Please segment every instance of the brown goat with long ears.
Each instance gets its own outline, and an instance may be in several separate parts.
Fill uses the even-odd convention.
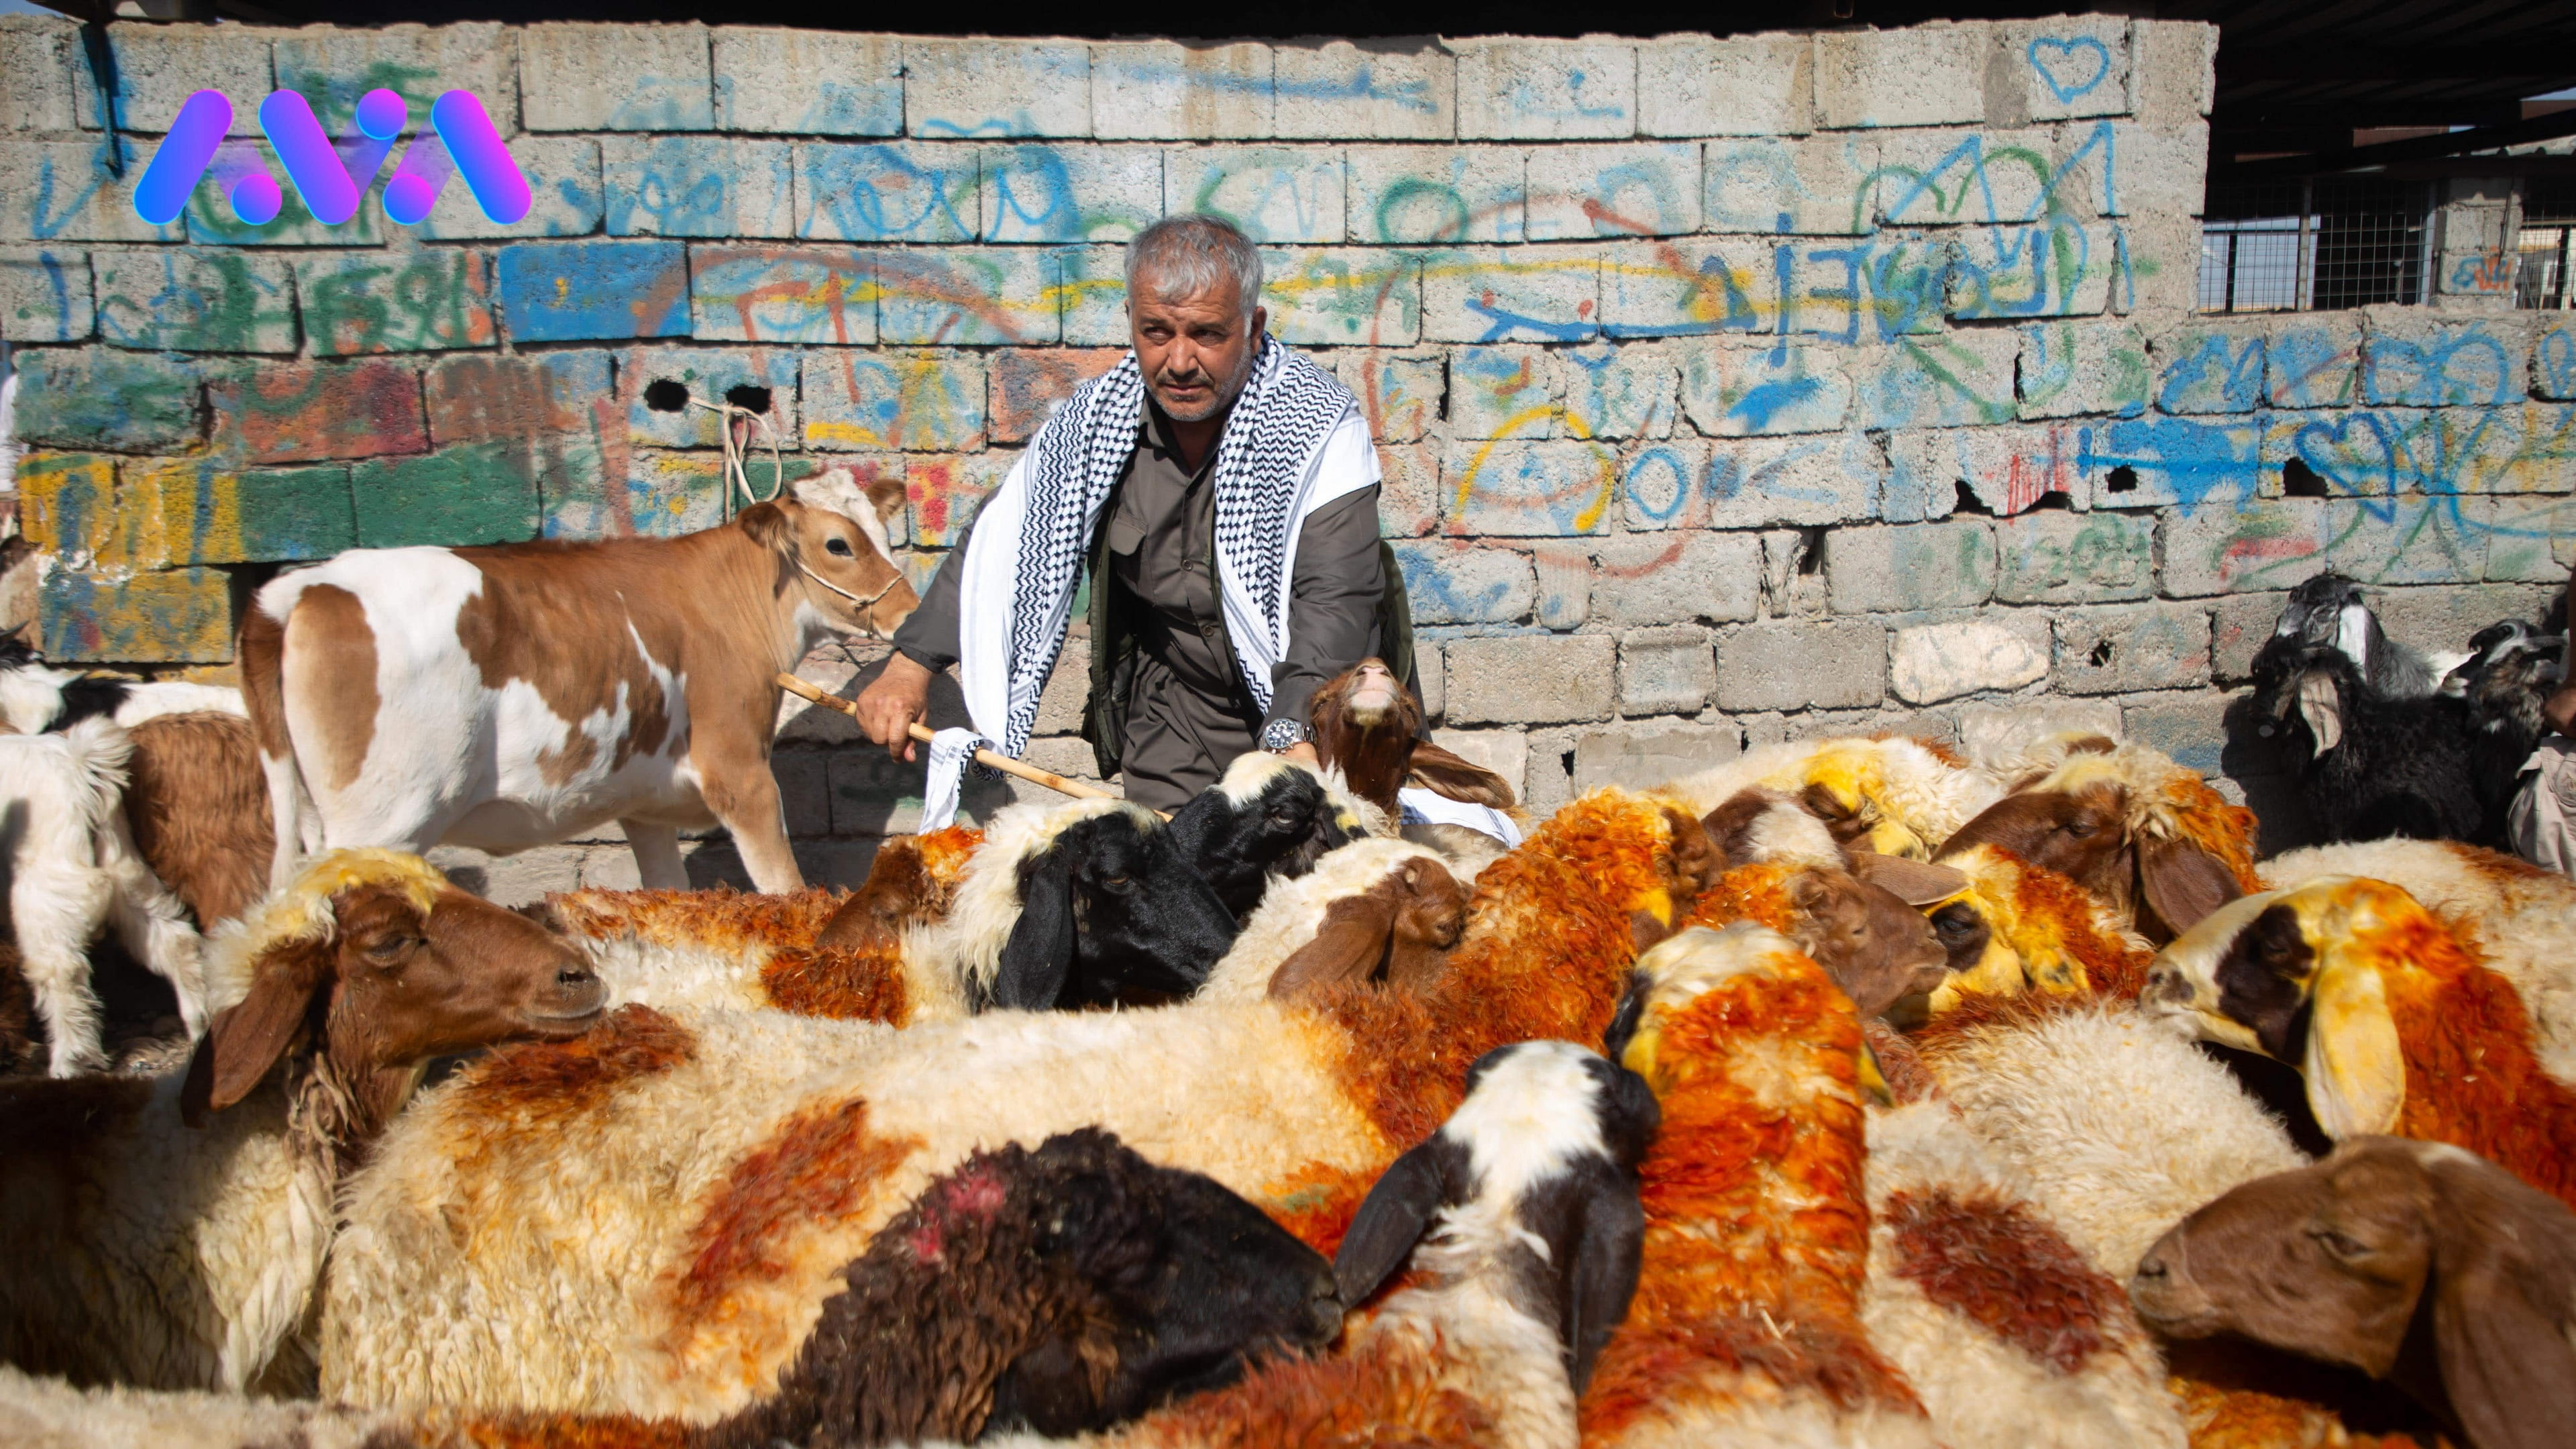
[[[1360,661],[1316,690],[1309,705],[1309,727],[1322,766],[1340,771],[1352,794],[1384,812],[1391,823],[1399,818],[1398,793],[1409,784],[1452,799],[1508,811],[1517,805],[1513,791],[1501,777],[1424,738],[1422,705],[1382,660],[1373,657]]]
[[[204,930],[242,915],[265,895],[275,843],[266,786],[251,726],[240,715],[203,711],[154,716],[135,724],[128,732],[134,744],[123,806],[138,852],[156,876],[189,907]]]

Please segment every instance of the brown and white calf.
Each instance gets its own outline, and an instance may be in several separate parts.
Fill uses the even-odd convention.
[[[624,829],[646,888],[685,888],[677,829],[727,827],[757,888],[776,893],[801,887],[768,759],[782,692],[773,681],[829,632],[889,634],[919,601],[893,560],[884,524],[904,503],[899,480],[859,485],[841,469],[800,481],[775,501],[751,506],[727,524],[677,538],[356,550],[261,588],[242,630],[240,660],[278,832],[272,879],[287,880],[297,851],[379,845],[418,853],[444,841],[501,854],[564,839],[615,818]]]

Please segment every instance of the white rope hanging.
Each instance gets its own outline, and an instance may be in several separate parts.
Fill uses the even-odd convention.
[[[766,415],[730,402],[712,403],[690,396],[688,402],[690,406],[718,413],[721,419],[726,481],[723,512],[728,518],[733,512],[733,494],[738,487],[746,506],[775,500],[783,489],[783,461],[776,434]],[[771,493],[765,498],[758,495],[749,482],[744,457],[748,437],[737,437],[735,423],[737,416],[756,424],[767,441],[773,460],[773,484]]]

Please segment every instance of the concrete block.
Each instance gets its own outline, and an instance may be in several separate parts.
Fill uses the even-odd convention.
[[[493,856],[462,847],[444,846],[433,849],[428,858],[459,887],[502,906],[512,908],[542,902],[551,894],[579,889],[586,848],[572,845],[543,846],[508,856]],[[622,845],[616,851],[626,853]]]
[[[189,95],[204,87],[221,90],[233,101],[232,137],[260,136],[257,106],[274,86],[271,41],[280,32],[245,26],[122,24],[109,25],[108,36],[117,70],[117,119],[122,133],[164,134]],[[88,131],[102,128],[96,88],[83,74],[73,88],[73,98],[79,125]]]
[[[1953,428],[2011,421],[2016,416],[2015,373],[2019,350],[2018,334],[2004,329],[1961,329],[1936,338],[1911,339],[1856,359],[1855,373],[1862,378],[1860,415],[1864,426],[1883,429]]]
[[[1474,547],[1460,542],[1426,540],[1395,542],[1391,545],[1404,579],[1415,625],[1435,624],[1515,623],[1529,618],[1535,600],[1536,584],[1531,562],[1525,555],[1503,549]]]
[[[0,68],[0,132],[66,132],[76,128],[75,89],[87,83],[78,25],[61,15],[33,10],[0,16],[0,45],[11,57],[9,65]]]
[[[502,247],[497,254],[500,309],[508,335],[517,343],[688,336],[690,326],[686,248],[682,242],[658,240],[517,243]]]
[[[1432,732],[1435,743],[1500,776],[1524,803],[1528,803],[1529,736],[1519,729],[1469,730],[1440,729]]]
[[[321,560],[356,546],[348,467],[336,465],[290,469],[234,471],[209,458],[153,460],[128,467],[122,480],[120,508],[135,514],[143,546],[140,562],[153,566]]]
[[[2545,316],[2533,326],[2531,356],[2531,393],[2537,397],[2556,400],[2576,399],[2576,321],[2561,317]]]
[[[1079,733],[1089,694],[1090,640],[1086,637],[1069,638],[1053,669],[1042,688],[1034,732],[1039,735]]]
[[[1826,535],[1813,530],[1774,530],[1761,533],[1762,591],[1768,616],[1775,618],[1822,618],[1829,608],[1829,581],[1824,567]]]
[[[2455,507],[2445,498],[2395,500],[2328,499],[2322,503],[2328,564],[2365,584],[2473,583],[2487,577],[2487,552],[2492,529],[2481,527],[2478,507]],[[2576,509],[2564,510],[2563,524],[2576,525]]]
[[[1272,50],[1268,44],[1186,45],[1167,39],[1094,44],[1091,55],[1092,134],[1101,138],[1124,137],[1176,140],[1264,137],[1271,134],[1273,83]]]
[[[1595,36],[1578,41],[1483,38],[1449,42],[1457,57],[1458,133],[1460,139],[1535,139],[1554,140],[1624,138],[1636,133],[1636,47],[1630,42]]]
[[[375,193],[363,195],[355,216],[336,226],[325,225],[313,216],[297,190],[290,185],[283,190],[281,210],[271,222],[252,227],[234,213],[218,180],[202,180],[190,195],[181,219],[189,242],[204,247],[375,247],[383,244],[389,227]],[[473,206],[469,197],[460,204]]]
[[[1727,712],[1875,706],[1885,694],[1886,630],[1874,620],[1815,622],[1801,620],[1753,623],[1719,631],[1716,707]]]
[[[788,142],[716,136],[605,137],[601,142],[605,229],[610,236],[787,237],[797,234],[792,196],[792,148]]]
[[[715,128],[708,28],[698,24],[642,24],[622,23],[532,23],[519,31],[522,122],[529,131],[707,131]]]
[[[1382,445],[1419,441],[1445,411],[1447,370],[1442,356],[1411,356],[1374,349],[1339,353],[1336,369],[1338,377],[1360,400],[1369,420],[1372,436]]]
[[[2556,580],[2528,583],[2499,582],[2467,587],[2430,587],[2389,590],[2374,596],[2372,603],[2390,637],[2428,652],[2464,648],[2472,635],[2485,626],[2508,618],[2541,622],[2560,597],[2564,573]],[[2265,616],[2260,625],[2267,638],[2274,618]],[[2490,550],[2491,561],[2501,546]]]
[[[2460,322],[2437,321],[2424,308],[2387,306],[2366,308],[2360,379],[2361,401],[2372,406],[2442,407],[2506,402],[2524,395],[2529,374],[2529,337],[2523,322],[2511,315]]]
[[[1021,345],[1056,342],[1061,334],[1057,298],[1054,291],[1055,257],[1050,253],[1020,248],[947,248],[880,252],[874,260],[878,285],[877,323],[880,342],[888,344]]]
[[[1699,492],[1678,511],[1647,485],[1661,483],[1661,474],[1632,468],[1628,498],[1630,526],[1748,528],[1785,525],[1805,527],[1855,522],[1875,517],[1888,464],[1875,441],[1859,435],[1821,435],[1808,437],[1722,441],[1709,445],[1708,463],[1699,476]]]
[[[1889,441],[1894,471],[1905,478],[1909,491],[1955,501],[1961,488],[1984,509],[2003,517],[2026,512],[2054,493],[2078,500],[2089,495],[2087,432],[2077,427],[1946,428],[1936,431],[1899,431]]]
[[[2111,146],[2116,148],[2118,213],[2135,219],[2200,217],[2205,203],[2209,137],[2206,123],[2196,122],[2177,128],[2151,128],[2128,123],[2094,123],[2094,128],[2111,132]],[[2111,147],[2099,148],[2091,159],[2107,164]]]
[[[1057,406],[1064,402],[1079,385],[1114,368],[1125,354],[1115,348],[1086,349],[1003,349],[992,354],[988,363],[990,390],[990,434],[995,442],[1022,442],[1031,437]]]
[[[2576,541],[2576,506],[2563,498],[2498,498],[2464,500],[2461,533],[2475,532],[2474,542],[2485,544],[2482,578],[2495,581],[2522,581],[2562,584],[2570,577],[2570,544]],[[2437,506],[2444,500],[2428,500]]]
[[[1597,567],[1592,586],[1592,604],[1606,623],[1617,625],[1653,625],[1695,622],[1732,623],[1754,618],[1763,582],[1759,539],[1756,534],[1690,532],[1615,537],[1597,545]]]
[[[933,456],[909,455],[904,471],[912,540],[923,547],[953,547],[963,542],[964,532],[982,503],[1004,480],[1018,456],[1008,452]]]
[[[2078,468],[2089,482],[2095,506],[2197,508],[2207,503],[2254,498],[2261,490],[2263,430],[2256,420],[2148,417],[2097,424],[2074,430]]]
[[[794,164],[799,236],[815,239],[861,241],[964,242],[981,235],[978,149],[971,145],[902,143],[870,144],[810,142],[796,144]]]
[[[1377,450],[1382,472],[1379,500],[1380,533],[1387,538],[1418,538],[1436,531],[1439,520],[1440,497],[1438,449],[1429,445],[1379,446]]]
[[[283,259],[234,252],[101,250],[93,253],[99,332],[108,343],[139,349],[205,352],[291,353],[297,350],[298,335],[288,268]]]
[[[961,452],[979,449],[984,439],[986,382],[983,358],[970,352],[860,352],[802,353],[801,391],[806,446],[815,450]]]
[[[2437,290],[2442,296],[2502,300],[2513,296],[2519,255],[2498,245],[2472,250],[2444,247],[2437,260],[2435,278]],[[2456,222],[2466,220],[2469,214],[2466,208],[2445,208],[2445,219]],[[2485,218],[2501,218],[2501,209],[2479,209]],[[2499,221],[2488,219],[2486,227],[2500,226]]]
[[[178,222],[157,226],[143,221],[130,204],[132,180],[115,178],[103,164],[102,147],[98,141],[45,141],[0,139],[0,242],[185,241],[186,227]],[[138,177],[146,163],[145,149],[130,140],[120,142],[129,178]]]
[[[2055,689],[2071,694],[2104,694],[2196,687],[2209,682],[2211,657],[2211,617],[2206,607],[2155,602],[2057,610],[2053,616]]]
[[[1533,150],[1527,163],[1526,233],[1530,240],[1570,240],[1597,237],[1664,236],[1701,230],[1702,187],[1700,146],[1694,142],[1633,142],[1622,144],[1550,146]]]
[[[2097,733],[2118,742],[2124,736],[2122,713],[2118,702],[2102,699],[2024,698],[1998,703],[1969,703],[1956,707],[1955,730],[1963,755],[1975,762],[2006,761],[2017,758],[2027,747],[2059,734]]]
[[[1424,254],[1424,340],[1447,342],[1539,341],[1570,342],[1587,340],[1598,334],[1602,302],[1601,250],[1592,246],[1530,246],[1499,249],[1466,249]]]
[[[1612,712],[1614,641],[1608,635],[1535,636],[1453,640],[1444,646],[1447,674],[1447,718],[1454,724],[1501,723],[1552,723],[1606,719]]]
[[[1839,431],[1850,412],[1854,387],[1835,350],[1818,346],[1779,344],[1763,346],[1745,345],[1691,346],[1682,356],[1680,402],[1692,425],[1703,434],[1726,437]]]
[[[1929,704],[1977,693],[2013,690],[2041,681],[2048,673],[2048,623],[2044,617],[2013,611],[1997,611],[1974,618],[1896,628],[1890,642],[1889,677],[1894,695],[1911,704]]]
[[[349,253],[298,257],[292,262],[303,322],[316,356],[492,347],[498,338],[491,313],[488,263],[480,252],[444,248],[407,252]]]
[[[119,510],[113,459],[104,456],[29,452],[17,459],[13,482],[16,498],[15,521],[20,534],[34,547],[82,568],[99,562],[128,566],[135,560],[137,522]]]
[[[2113,222],[2088,225],[2052,221],[2016,227],[1969,227],[1951,237],[1954,263],[1947,277],[1947,313],[1954,321],[2097,315],[2110,309],[2113,280],[2130,273],[2120,250],[2126,232]]]
[[[637,536],[672,537],[722,523],[726,485],[717,456],[706,453],[674,453],[618,450],[619,466],[612,472],[600,446],[589,437],[555,437],[501,445],[490,466],[535,483],[540,512],[539,535],[549,539],[584,539]],[[802,459],[786,463],[789,480],[810,469]],[[769,486],[765,469],[756,474],[763,488]]]
[[[1420,262],[1411,252],[1352,248],[1265,250],[1263,301],[1268,311],[1267,330],[1290,346],[1405,346],[1418,339],[1421,328]]]
[[[2130,109],[2131,56],[2129,20],[2117,15],[2060,15],[2041,20],[1996,21],[1984,75],[1983,104],[1989,124],[2019,125],[2034,121],[2123,114]]]
[[[1658,722],[1651,724],[1613,724],[1601,730],[1583,732],[1576,737],[1570,792],[1577,797],[1610,786],[1644,791],[1719,765],[1743,752],[1741,732],[1733,723],[1711,725]]]
[[[2267,337],[2259,326],[2194,323],[2152,338],[2151,351],[2155,373],[2155,405],[2163,412],[2181,414],[2244,413],[2263,403]]]
[[[2326,566],[2327,538],[2323,499],[2251,500],[2232,509],[2196,509],[2166,520],[2160,574],[2161,591],[2171,598],[2287,589]]]
[[[1797,138],[1763,137],[1711,140],[1704,146],[1703,209],[1707,225],[1714,230],[1755,234],[1852,235],[1872,230],[1871,206],[1861,187],[1876,168],[1876,140],[1865,135],[1839,134]]]
[[[987,242],[1042,242],[1067,243],[1124,241],[1164,215],[1164,152],[1155,146],[1067,146],[1033,143],[982,148],[980,161],[982,236]]]
[[[2229,744],[2223,716],[2230,699],[2221,694],[2173,695],[2124,705],[2123,723],[2127,738],[2161,751],[2185,767],[2200,772],[2225,794],[2225,786],[2235,782],[2232,774],[2223,774],[2240,753]],[[2282,847],[2273,838],[2283,812],[2257,807],[2264,826],[2261,848],[2268,854]]]
[[[1897,30],[1828,32],[1817,35],[1814,79],[1818,125],[1825,129],[1974,123],[1983,119],[1983,75],[1991,42],[1991,28],[1984,22],[1961,24],[1934,22]]]
[[[1573,436],[1603,438],[1662,438],[1671,435],[1675,421],[1677,372],[1669,352],[1655,344],[1596,344],[1554,352],[1550,357],[1564,381],[1565,430]]]
[[[1057,285],[1064,344],[1071,346],[1113,346],[1123,350],[1133,346],[1124,292],[1124,247],[1095,246],[1057,249],[1053,256],[1058,268]]]
[[[2275,406],[2299,408],[2350,406],[2357,394],[2357,369],[2361,340],[2361,322],[2356,314],[2329,315],[2273,325],[2269,330],[2265,352],[2265,387],[2267,400]]]
[[[460,183],[443,192],[430,215],[412,230],[424,240],[472,240],[586,236],[600,230],[604,210],[598,140],[588,137],[522,134],[509,140],[509,149],[532,186],[532,208],[520,221],[504,225],[489,220]]]
[[[1776,318],[1778,296],[1773,244],[1748,237],[1706,241],[1612,246],[1605,253],[1599,281],[1599,319],[1611,337],[1707,336],[1728,332],[1768,331]]]
[[[792,450],[801,433],[797,409],[798,357],[784,349],[728,350],[724,349],[633,349],[618,357],[619,392],[625,405],[625,436],[630,443],[648,447],[721,449],[725,416],[691,403],[742,405],[765,417],[783,450]],[[765,463],[765,447],[755,426],[753,440]]]
[[[1224,216],[1258,244],[1337,243],[1345,237],[1344,208],[1346,187],[1341,149],[1335,147],[1221,146],[1167,149],[1164,158],[1164,209],[1167,214],[1195,211]]]
[[[1693,626],[1629,630],[1619,635],[1618,708],[1623,716],[1694,713],[1704,708],[1715,686],[1715,664],[1707,630]]]
[[[2050,127],[1964,131],[1946,129],[1907,129],[1818,138],[1805,144],[1811,148],[1838,141],[1850,156],[1867,156],[1866,179],[1855,191],[1856,208],[1864,220],[1874,218],[1881,226],[2025,226],[2039,220],[2084,220],[2101,213],[2099,164],[2075,163],[2071,152],[2061,157],[2058,133]]]
[[[84,250],[45,246],[0,247],[0,341],[49,343],[78,342],[90,338],[96,327],[89,256]]]
[[[904,38],[906,130],[915,137],[1086,136],[1093,134],[1090,47],[1076,41],[925,38],[916,36]]]
[[[2047,509],[1995,524],[2002,563],[1995,596],[2004,602],[2056,604],[2144,598],[2152,593],[2155,522],[2151,516],[2110,512],[2082,514]]]
[[[2133,417],[2145,412],[2151,387],[2146,342],[2136,327],[2126,322],[2046,322],[2021,328],[2017,373],[2018,413],[2024,420],[2098,414]]]
[[[751,26],[723,26],[711,33],[711,63],[717,126],[727,131],[850,136],[892,136],[901,134],[903,121],[902,42],[895,36]]]
[[[214,444],[218,451],[252,462],[273,463],[420,453],[429,448],[419,374],[407,365],[389,361],[368,361],[344,365],[278,365],[234,372],[210,382],[209,398],[216,423]]]
[[[374,459],[353,466],[350,477],[359,543],[364,547],[396,547],[427,544],[454,545],[517,542],[538,535],[539,496],[535,480],[509,462],[505,444],[462,445],[423,457]]]
[[[2202,225],[2196,216],[2145,214],[2131,214],[2109,228],[2112,234],[2111,310],[2128,315],[2174,316],[2198,310],[2198,259],[2202,242]]]
[[[1525,240],[1527,180],[1524,153],[1516,147],[1354,146],[1347,148],[1345,223],[1352,240],[1385,244],[1459,243],[1513,243]]]
[[[2212,601],[2211,675],[2213,682],[2224,685],[2242,682],[2250,678],[2252,657],[2271,639],[2287,597],[2286,593],[2258,593],[2221,596]],[[2388,625],[2383,607],[2383,628]],[[2481,625],[2472,625],[2469,634]],[[2409,591],[2401,598],[2420,591]]]
[[[547,434],[587,431],[595,425],[602,406],[614,410],[608,353],[597,349],[502,356],[495,354],[452,356],[436,360],[425,375],[430,438],[439,448],[461,442],[521,439]]]
[[[1564,376],[1540,349],[1523,346],[1458,348],[1449,355],[1452,386],[1449,434],[1458,439],[1493,438],[1543,439],[1556,436],[1563,412]]]
[[[437,25],[399,24],[368,28],[315,25],[273,34],[272,51],[276,87],[301,92],[328,135],[354,135],[357,102],[378,87],[392,90],[406,101],[411,129],[428,133],[431,104],[448,89],[464,89],[475,95],[505,137],[519,130],[517,48],[509,31],[496,22]],[[266,93],[230,93],[236,111],[255,109]]]
[[[1441,648],[1438,644],[1425,640],[1416,640],[1416,680],[1422,695],[1426,720],[1436,721],[1442,719],[1445,706],[1445,670]]]
[[[120,662],[217,663],[231,659],[232,634],[228,577],[222,570],[206,568],[101,575],[50,567],[39,576],[38,629],[43,655],[54,663]]]
[[[1456,134],[1455,57],[1436,43],[1371,40],[1364,46],[1336,40],[1276,45],[1273,52],[1274,102],[1272,134],[1284,139],[1447,140]]]
[[[2150,125],[2169,125],[2209,116],[2214,96],[2214,60],[2219,38],[2218,26],[2200,21],[2139,20],[2132,21],[2132,68],[2135,115]]]
[[[1994,594],[1998,576],[1996,543],[1992,527],[1983,519],[1968,518],[1942,523],[1836,529],[1825,537],[1826,565],[1832,609],[1838,613],[1872,613],[1971,607],[1985,603]]]
[[[1637,44],[1639,134],[1650,136],[1764,136],[1805,133],[1813,123],[1813,44],[1807,36],[1788,34],[1755,34],[1714,38],[1704,35],[1675,35]]]
[[[193,364],[175,358],[91,349],[72,351],[45,349],[18,352],[12,361],[18,382],[14,416],[15,435],[18,441],[74,448],[107,448],[122,451],[177,451],[199,435],[201,374]]]
[[[1559,537],[1607,532],[1609,512],[1619,475],[1616,450],[1599,442],[1502,440],[1482,443],[1453,442],[1443,456],[1444,528],[1453,535]]]
[[[700,340],[847,345],[865,345],[877,340],[874,268],[868,254],[850,246],[694,245],[689,253],[691,335]]]

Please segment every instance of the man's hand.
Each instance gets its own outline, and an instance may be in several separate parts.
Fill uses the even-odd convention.
[[[1304,765],[1320,772],[1321,768],[1320,758],[1313,744],[1309,741],[1301,741],[1283,752],[1284,758]]]
[[[926,718],[928,687],[932,672],[899,652],[891,656],[878,678],[856,698],[856,719],[870,741],[887,746],[893,759],[908,762],[915,758],[915,743],[909,733],[910,726]]]

